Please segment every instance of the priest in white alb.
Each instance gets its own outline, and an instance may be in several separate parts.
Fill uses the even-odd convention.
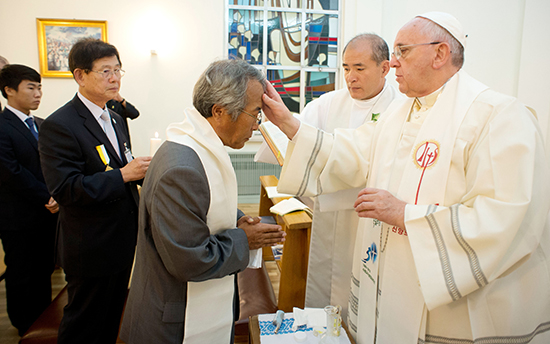
[[[342,56],[342,66],[347,87],[327,93],[307,104],[299,117],[301,121],[329,133],[333,133],[336,128],[356,128],[368,121],[376,122],[392,101],[401,96],[394,87],[386,82],[386,76],[390,70],[388,44],[376,34],[358,34],[346,44]],[[353,204],[360,189],[339,190],[338,192],[317,196],[315,200],[310,242],[305,302],[305,307],[323,308],[328,305],[340,305],[342,309],[342,317],[346,318],[348,310],[348,298],[350,287],[350,278],[355,238],[359,218],[353,208]],[[264,153],[273,158],[271,152],[264,143],[256,156],[258,161],[270,162],[264,159]]]
[[[392,103],[380,121],[367,123],[355,130],[339,129],[330,134],[300,122],[289,113],[273,88],[269,86],[263,99],[265,114],[291,139],[279,183],[279,192],[312,195],[363,186],[354,205],[361,219],[358,228],[353,263],[348,324],[358,344],[377,343],[550,343],[550,227],[548,221],[550,182],[542,135],[535,115],[516,99],[493,91],[461,70],[466,40],[461,24],[452,15],[432,11],[414,18],[398,31],[390,64],[394,68],[399,88],[409,99]]]

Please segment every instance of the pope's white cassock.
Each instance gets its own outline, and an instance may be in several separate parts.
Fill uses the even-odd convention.
[[[373,219],[360,219],[353,264],[349,324],[358,344],[377,343],[550,343],[550,229],[547,221],[550,204],[549,171],[540,130],[536,118],[517,99],[494,92],[462,71],[453,76],[442,89],[420,100],[422,107],[419,111],[412,111],[414,99],[394,101],[380,121],[366,123],[356,130],[338,129],[331,135],[303,123],[288,149],[279,184],[279,192],[310,195],[363,186],[385,189],[408,204],[405,211],[405,229],[392,227]]]
[[[305,303],[305,307],[324,307],[329,304],[342,306],[342,316],[346,318],[350,284],[351,267],[356,231],[359,218],[353,208],[354,203],[361,188],[337,191],[336,193],[318,196],[315,201],[310,246],[309,261]],[[393,86],[386,84],[378,95],[368,100],[356,100],[351,97],[347,88],[323,94],[320,98],[313,101],[306,106],[300,115],[299,120],[332,134],[336,128],[357,128],[366,121],[376,121],[380,115],[399,94]]]

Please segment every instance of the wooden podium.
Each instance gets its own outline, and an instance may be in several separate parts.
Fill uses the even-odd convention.
[[[312,219],[305,211],[299,211],[280,216],[271,213],[269,209],[274,205],[283,200],[290,197],[270,199],[267,195],[265,188],[268,187],[277,186],[278,180],[274,175],[260,177],[261,184],[261,188],[259,208],[259,216],[271,216],[275,217],[277,222],[287,234],[284,244],[282,258],[277,262],[280,272],[280,279],[278,301],[278,308],[286,312],[292,312],[294,307],[304,308],[309,252],[311,227]],[[269,260],[273,260],[273,255],[270,247],[264,248],[264,259]]]

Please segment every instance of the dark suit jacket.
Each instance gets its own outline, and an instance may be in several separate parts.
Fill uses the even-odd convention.
[[[113,124],[118,140],[122,157],[119,158],[103,130],[97,121],[76,95],[72,100],[49,116],[43,123],[39,137],[39,148],[42,167],[48,189],[60,206],[59,224],[57,236],[57,262],[65,269],[66,273],[76,276],[98,277],[118,272],[132,265],[137,234],[137,212],[138,196],[136,183],[124,183],[120,170],[126,163],[124,155],[124,143],[128,144],[128,140],[121,125],[124,119],[112,112]],[[103,144],[108,153],[112,170],[106,171],[106,166],[101,159],[96,147]]]
[[[51,214],[44,206],[50,198],[43,176],[39,156],[37,142],[27,126],[12,112],[6,108],[0,115],[0,230],[5,231],[38,229],[40,226],[55,225],[55,215]],[[35,116],[35,123],[39,130],[43,120]]]

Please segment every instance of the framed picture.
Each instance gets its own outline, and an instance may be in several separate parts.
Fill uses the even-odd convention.
[[[76,41],[85,38],[92,37],[107,42],[107,21],[78,20],[56,19],[45,19],[37,18],[38,41],[40,70],[43,77],[73,77],[69,69],[68,58],[69,52]]]

